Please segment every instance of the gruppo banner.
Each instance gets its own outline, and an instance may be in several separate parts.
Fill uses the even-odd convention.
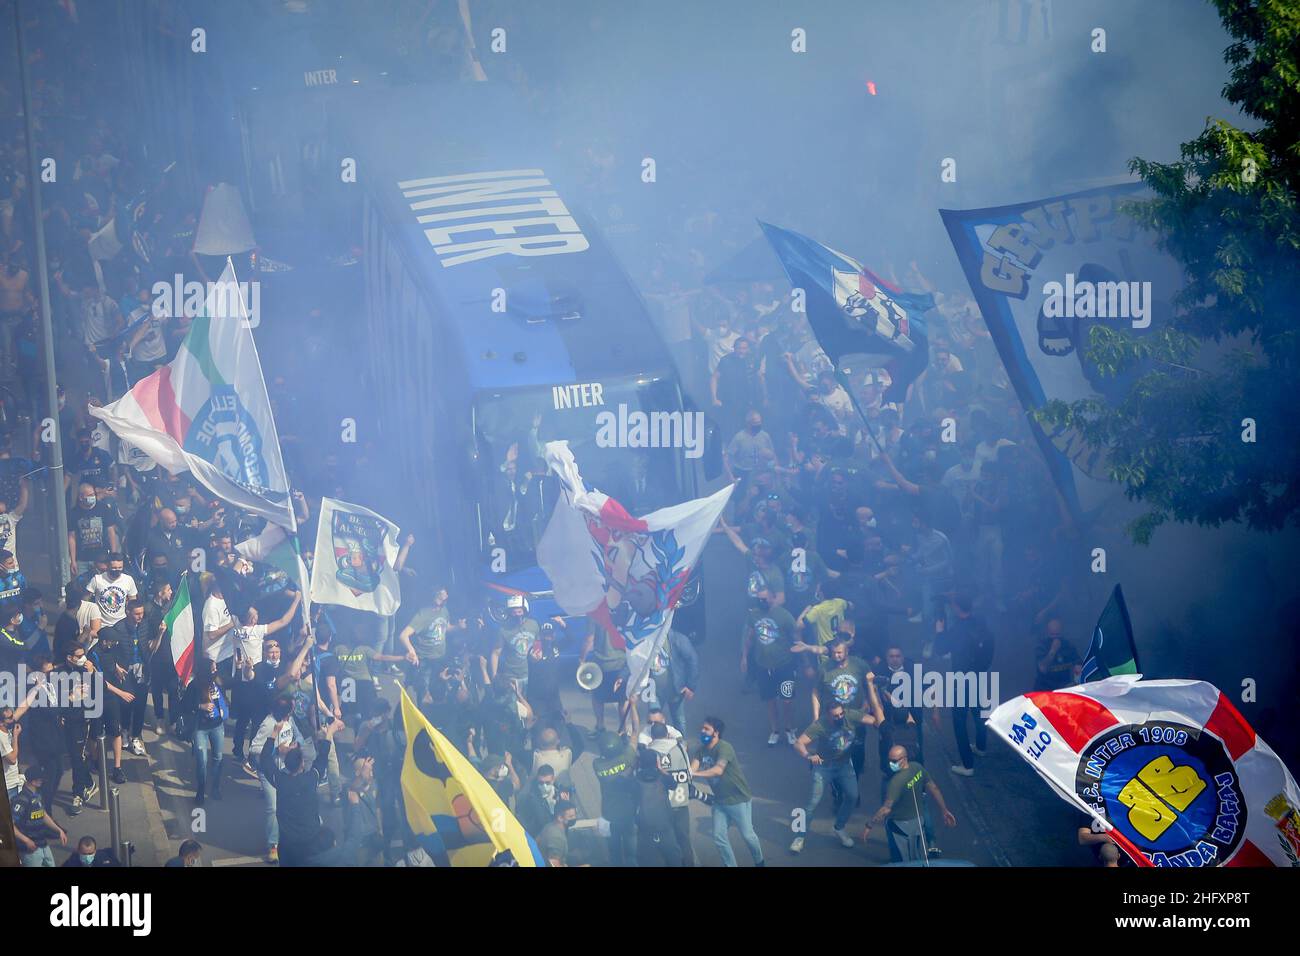
[[[1109,186],[1013,205],[972,210],[939,210],[973,293],[1020,401],[1029,412],[1054,399],[1069,401],[1095,397],[1117,402],[1142,370],[1133,368],[1119,377],[1104,377],[1085,355],[1092,327],[1103,323],[1142,337],[1159,328],[1171,316],[1173,298],[1182,285],[1182,270],[1172,258],[1155,248],[1151,236],[1118,208],[1123,201],[1146,198],[1144,183]],[[1030,423],[1062,495],[1076,516],[1096,508],[1115,488],[1106,480],[1104,451],[1085,446],[1073,432],[1045,431],[1031,418]]]

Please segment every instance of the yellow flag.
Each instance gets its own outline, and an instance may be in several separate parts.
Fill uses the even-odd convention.
[[[419,843],[439,866],[486,867],[497,853],[509,850],[519,866],[540,866],[540,852],[502,800],[467,758],[460,754],[417,708],[402,689],[401,704],[407,742],[400,779],[406,818]]]

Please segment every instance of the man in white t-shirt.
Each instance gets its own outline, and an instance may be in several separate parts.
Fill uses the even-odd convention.
[[[17,795],[22,784],[18,766],[18,752],[16,746],[15,735],[21,732],[14,718],[14,711],[12,707],[6,706],[0,709],[0,763],[3,767],[4,785],[11,803]]]
[[[138,596],[137,586],[132,576],[124,572],[124,559],[121,553],[113,552],[108,557],[108,568],[106,572],[95,575],[88,586],[87,591],[99,608],[104,626],[109,627],[117,624],[125,618],[127,601]]]
[[[234,656],[234,636],[231,632],[237,627],[237,623],[229,611],[223,595],[220,582],[214,577],[209,586],[208,596],[204,604],[202,613],[203,631],[203,652],[206,658],[219,663]]]
[[[0,510],[0,550],[8,551],[16,556],[18,553],[16,543],[16,529],[21,516],[7,511]],[[16,562],[14,570],[19,570],[19,566]],[[4,504],[0,502],[0,509],[4,509]]]
[[[259,623],[259,613],[256,607],[250,606],[246,612],[244,625],[234,628],[234,649],[241,674],[246,670],[251,672],[262,660],[262,648],[266,637],[286,627],[292,619],[301,601],[301,593],[295,593],[290,606],[282,617],[265,625]],[[205,633],[208,627],[205,604]]]
[[[89,650],[98,639],[98,633],[103,625],[102,615],[96,602],[88,597],[82,597],[75,611],[78,628],[79,641]]]

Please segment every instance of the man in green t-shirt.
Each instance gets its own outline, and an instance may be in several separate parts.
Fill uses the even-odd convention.
[[[501,680],[516,687],[520,696],[526,699],[529,657],[532,646],[540,637],[540,628],[537,622],[527,616],[527,602],[522,594],[511,595],[507,602],[508,618],[499,628],[499,642],[490,654],[490,678],[495,685]]]
[[[349,723],[364,714],[369,714],[372,702],[377,694],[373,669],[374,662],[399,662],[406,659],[402,656],[381,654],[371,644],[359,643],[354,646],[336,643],[333,647],[339,678],[339,692],[342,710]]]
[[[908,760],[906,747],[895,745],[888,753],[891,776],[887,788],[885,802],[864,828],[862,835],[864,842],[874,827],[885,821],[892,862],[912,861],[922,858],[925,838],[922,802],[925,794],[930,794],[942,814],[945,826],[956,827],[956,819],[946,806],[941,792],[922,765]]]
[[[431,688],[432,683],[442,668],[448,652],[448,637],[451,632],[466,628],[464,618],[453,622],[447,608],[448,593],[445,587],[434,588],[433,605],[419,609],[399,635],[399,644],[410,667],[408,675],[413,699],[420,705]]]
[[[538,838],[538,846],[543,856],[552,867],[568,866],[570,857],[567,832],[577,819],[577,811],[573,804],[567,801],[561,800],[556,803],[552,820],[543,828]]]
[[[742,647],[740,666],[742,676],[754,667],[761,700],[766,701],[770,731],[768,746],[775,746],[780,740],[780,729],[784,728],[787,742],[793,746],[795,739],[793,724],[793,703],[796,680],[793,649],[795,629],[793,617],[783,607],[775,606],[767,599],[759,599],[757,605],[749,611]],[[781,713],[778,721],[778,702]]]
[[[756,867],[765,865],[760,844],[752,824],[752,795],[733,747],[722,739],[725,727],[720,718],[708,717],[702,724],[698,743],[690,748],[691,769],[694,780],[708,782],[712,790],[712,835],[725,867],[736,867],[737,861],[729,840],[729,827],[734,824],[749,848]]]
[[[847,709],[840,702],[831,702],[821,719],[813,722],[796,741],[796,749],[812,766],[813,777],[810,795],[802,817],[803,831],[797,832],[790,848],[792,853],[798,853],[803,849],[806,831],[829,783],[836,798],[834,832],[844,847],[850,848],[855,844],[845,829],[859,798],[858,773],[852,758],[859,730],[882,724],[885,715],[873,683],[867,683],[869,712]]]

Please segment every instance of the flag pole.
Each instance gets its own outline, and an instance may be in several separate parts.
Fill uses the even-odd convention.
[[[49,462],[50,499],[54,510],[54,541],[51,556],[51,567],[55,574],[55,582],[60,591],[71,579],[68,549],[68,531],[61,430],[58,426],[58,403],[52,319],[42,206],[40,191],[41,177],[35,147],[33,111],[28,78],[21,7],[21,0],[14,0],[14,11],[18,60],[28,159],[28,184],[33,208],[35,243],[37,258],[47,408],[55,420]]]
[[[863,424],[864,432],[882,456],[886,454],[884,449],[874,435],[869,421],[852,389],[848,375],[836,364],[834,373],[837,381],[847,394],[854,409]]]

